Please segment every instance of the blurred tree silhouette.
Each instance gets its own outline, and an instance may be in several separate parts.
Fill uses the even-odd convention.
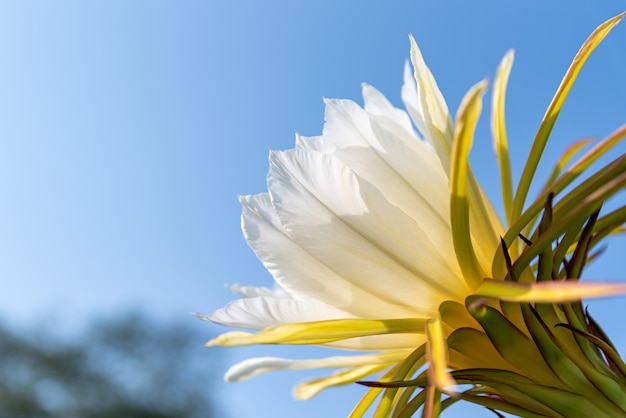
[[[201,349],[204,339],[191,329],[192,320],[177,324],[163,324],[136,313],[113,319],[96,321],[77,337],[68,342],[42,329],[17,333],[0,326],[0,415],[4,418],[41,418],[45,417],[82,418],[204,418],[215,416],[215,408],[210,398],[212,378],[211,365],[218,353]]]

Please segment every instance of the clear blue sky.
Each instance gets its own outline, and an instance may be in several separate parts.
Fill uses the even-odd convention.
[[[616,3],[590,0],[472,1],[451,0],[347,1],[239,1],[235,0],[171,1],[37,1],[0,2],[0,315],[15,324],[40,323],[79,324],[92,317],[138,307],[163,318],[215,310],[234,298],[222,287],[226,282],[268,286],[272,281],[240,236],[238,195],[264,192],[268,150],[293,148],[295,131],[308,136],[322,132],[324,96],[359,100],[362,81],[376,86],[399,106],[403,66],[409,51],[408,34],[413,32],[452,110],[468,88],[478,80],[493,76],[498,62],[509,48],[517,49],[507,101],[507,119],[516,174],[520,168],[545,108],[580,44],[598,24],[622,11]],[[603,137],[626,121],[626,24],[622,22],[590,58],[560,116],[548,153],[554,158],[570,141],[587,136]],[[357,387],[332,390],[305,404],[290,400],[290,385],[317,372],[293,373],[285,372],[238,384],[223,384],[218,396],[228,404],[233,417],[345,416],[363,390]],[[471,158],[492,200],[500,200],[487,117],[482,119]],[[592,303],[592,310],[624,351],[626,339],[622,332],[623,298]],[[591,277],[626,280],[620,254],[626,247],[624,238],[613,240],[603,260],[587,273]],[[220,374],[237,361],[261,353],[309,356],[310,350],[270,348],[230,349],[215,369]],[[200,322],[208,338],[220,329]],[[474,416],[492,416],[477,409]]]

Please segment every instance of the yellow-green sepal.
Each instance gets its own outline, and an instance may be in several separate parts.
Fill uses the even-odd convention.
[[[623,13],[605,22],[595,29],[581,47],[567,71],[544,116],[537,133],[517,187],[515,196],[513,202],[512,215],[512,219],[518,218],[521,213],[533,178],[540,159],[550,134],[562,107],[577,76],[587,59],[590,55],[606,36],[620,21],[626,13]]]
[[[491,307],[484,305],[480,298],[469,297],[467,301],[469,313],[479,322],[495,348],[501,356],[517,370],[520,370],[532,380],[556,387],[563,387],[563,383],[555,376],[546,363],[534,342],[523,332],[506,318],[502,313]]]
[[[487,81],[482,81],[471,88],[464,98],[457,114],[457,119],[452,148],[450,178],[450,217],[455,253],[460,267],[471,288],[477,286],[482,278],[487,276],[478,262],[472,239],[470,228],[470,210],[469,155],[472,146],[474,131],[482,109],[482,97],[487,87]]]
[[[605,412],[584,396],[564,389],[539,384],[525,377],[509,371],[486,369],[470,369],[453,372],[454,377],[461,384],[468,383],[488,386],[500,391],[507,396],[512,396],[519,400],[525,407],[532,410],[537,407],[537,402],[543,406],[542,411],[547,412],[544,408],[549,408],[553,413],[546,413],[547,416],[576,417],[602,417],[607,416]],[[524,403],[520,394],[528,397],[534,401]]]
[[[545,361],[559,378],[572,392],[584,394],[590,400],[608,416],[621,416],[626,413],[615,404],[594,384],[598,383],[595,378],[600,378],[595,374],[589,373],[585,374],[581,367],[585,368],[583,362],[575,362],[570,356],[574,353],[560,345],[536,311],[528,304],[522,304],[522,310],[528,328],[536,345]],[[605,388],[611,392],[607,395],[612,396],[614,388],[607,380],[599,380]]]
[[[239,346],[257,344],[319,344],[372,335],[409,333],[414,334],[423,334],[427,319],[413,318],[378,320],[356,319],[344,319],[284,324],[269,327],[255,334],[246,332],[231,332],[223,334],[208,342],[206,346]]]

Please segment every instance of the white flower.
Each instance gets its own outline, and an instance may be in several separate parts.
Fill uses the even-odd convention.
[[[456,382],[448,372],[448,366],[467,383],[476,385],[483,397],[464,393],[479,404],[493,394],[503,399],[502,376],[518,376],[511,383],[515,395],[519,381],[568,387],[554,377],[552,364],[542,363],[542,347],[553,343],[532,314],[529,303],[567,303],[582,299],[626,292],[626,284],[579,283],[578,279],[591,248],[600,240],[590,241],[595,221],[604,228],[596,233],[603,236],[619,229],[626,218],[625,210],[598,218],[600,205],[626,185],[624,157],[619,158],[570,190],[566,188],[626,134],[626,128],[617,131],[562,173],[571,153],[558,162],[556,172],[534,202],[525,209],[525,198],[550,131],[580,67],[606,34],[621,19],[623,14],[604,23],[592,34],[572,63],[542,122],[515,194],[511,182],[504,124],[504,94],[513,59],[512,51],[505,56],[494,80],[493,119],[494,141],[500,167],[507,231],[471,173],[468,158],[487,83],[479,82],[465,95],[454,124],[448,108],[416,44],[411,37],[412,77],[407,64],[402,96],[407,111],[393,107],[381,93],[369,85],[363,85],[364,109],[350,100],[326,100],[324,133],[318,137],[296,137],[296,149],[271,152],[267,193],[242,197],[242,228],[249,245],[277,282],[273,289],[236,286],[230,288],[242,298],[211,314],[199,317],[220,324],[259,332],[229,332],[211,340],[208,345],[234,346],[256,344],[315,344],[351,351],[348,355],[297,361],[272,357],[249,359],[230,368],[225,378],[237,382],[273,370],[343,368],[333,375],[301,384],[295,391],[296,398],[307,399],[327,387],[355,381],[383,370],[382,380],[390,383],[365,396],[352,413],[360,417],[382,389],[386,388],[376,416],[390,416],[392,409],[424,405],[424,416],[437,416],[438,393],[451,391]],[[407,382],[427,361],[426,378],[414,383],[425,390],[416,396]],[[529,351],[521,354],[511,340],[516,339]],[[483,377],[501,379],[493,389]],[[540,269],[535,261],[543,257]],[[517,239],[523,231],[528,238]]]
[[[295,150],[270,152],[270,169],[267,182],[269,192],[240,198],[243,207],[242,228],[248,243],[276,280],[277,289],[234,288],[242,298],[203,318],[226,326],[259,330],[284,324],[305,323],[334,320],[353,320],[352,327],[335,321],[327,324],[338,334],[320,342],[336,348],[376,352],[372,354],[299,361],[270,358],[248,360],[232,368],[226,376],[229,381],[241,380],[270,370],[330,367],[348,367],[353,373],[303,386],[296,392],[299,397],[310,397],[326,386],[353,380],[396,363],[425,342],[424,325],[427,320],[438,317],[439,304],[447,300],[462,302],[480,283],[464,277],[456,257],[450,221],[450,196],[449,171],[453,124],[445,102],[415,43],[411,38],[416,84],[407,65],[402,96],[409,113],[393,107],[381,93],[367,84],[363,85],[364,108],[349,100],[326,100],[324,134],[319,137],[297,137]],[[482,200],[471,209],[474,248],[481,270],[488,272],[502,229],[488,201]],[[227,333],[208,344],[215,345],[255,344],[261,334]],[[270,342],[285,343],[285,333],[293,329],[283,329],[276,335],[269,336]],[[397,329],[388,331],[389,320],[397,320]],[[305,343],[307,337],[297,337],[290,343]]]

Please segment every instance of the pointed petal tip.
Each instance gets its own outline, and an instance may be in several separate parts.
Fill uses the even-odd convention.
[[[425,328],[427,337],[426,355],[430,364],[428,368],[428,377],[429,385],[436,387],[440,391],[447,393],[451,395],[458,393],[458,385],[456,381],[448,371],[448,348],[446,338],[444,333],[441,319],[437,317],[428,321]]]
[[[515,50],[513,49],[509,49],[505,54],[500,64],[500,68],[511,67],[513,63],[515,55]]]
[[[463,391],[463,389],[449,373],[446,373],[447,376],[445,380],[446,381],[438,382],[440,384],[438,388],[441,391],[452,397],[457,398]]]
[[[246,380],[271,371],[281,370],[289,367],[291,361],[275,357],[257,357],[244,360],[230,367],[228,371],[225,373],[224,378],[227,382],[238,382]]]
[[[257,334],[253,334],[246,332],[234,331],[222,334],[212,339],[205,344],[205,347],[216,347],[214,346],[229,347],[247,345],[251,344],[250,340]]]
[[[203,321],[210,322],[212,322],[210,318],[210,315],[204,314],[197,312],[190,312],[190,316],[191,315]]]
[[[220,336],[213,338],[204,344],[204,347],[211,348],[209,347],[213,347],[222,346],[221,341],[220,339],[221,335]]]
[[[489,85],[490,81],[488,77],[485,77],[485,78],[481,80],[473,86],[471,90],[475,89],[481,93],[479,94],[484,94],[484,92],[487,88]]]
[[[298,401],[304,401],[308,400],[312,398],[319,393],[319,390],[311,390],[311,388],[305,384],[301,384],[293,388],[292,393],[293,398]]]
[[[421,51],[417,42],[413,36],[412,33],[409,37],[411,49],[411,56],[413,63],[414,67],[417,64],[413,58],[413,56],[415,53],[417,57],[420,57],[420,62],[423,62]]]
[[[325,106],[331,106],[340,99],[335,98],[323,97],[323,102]]]

